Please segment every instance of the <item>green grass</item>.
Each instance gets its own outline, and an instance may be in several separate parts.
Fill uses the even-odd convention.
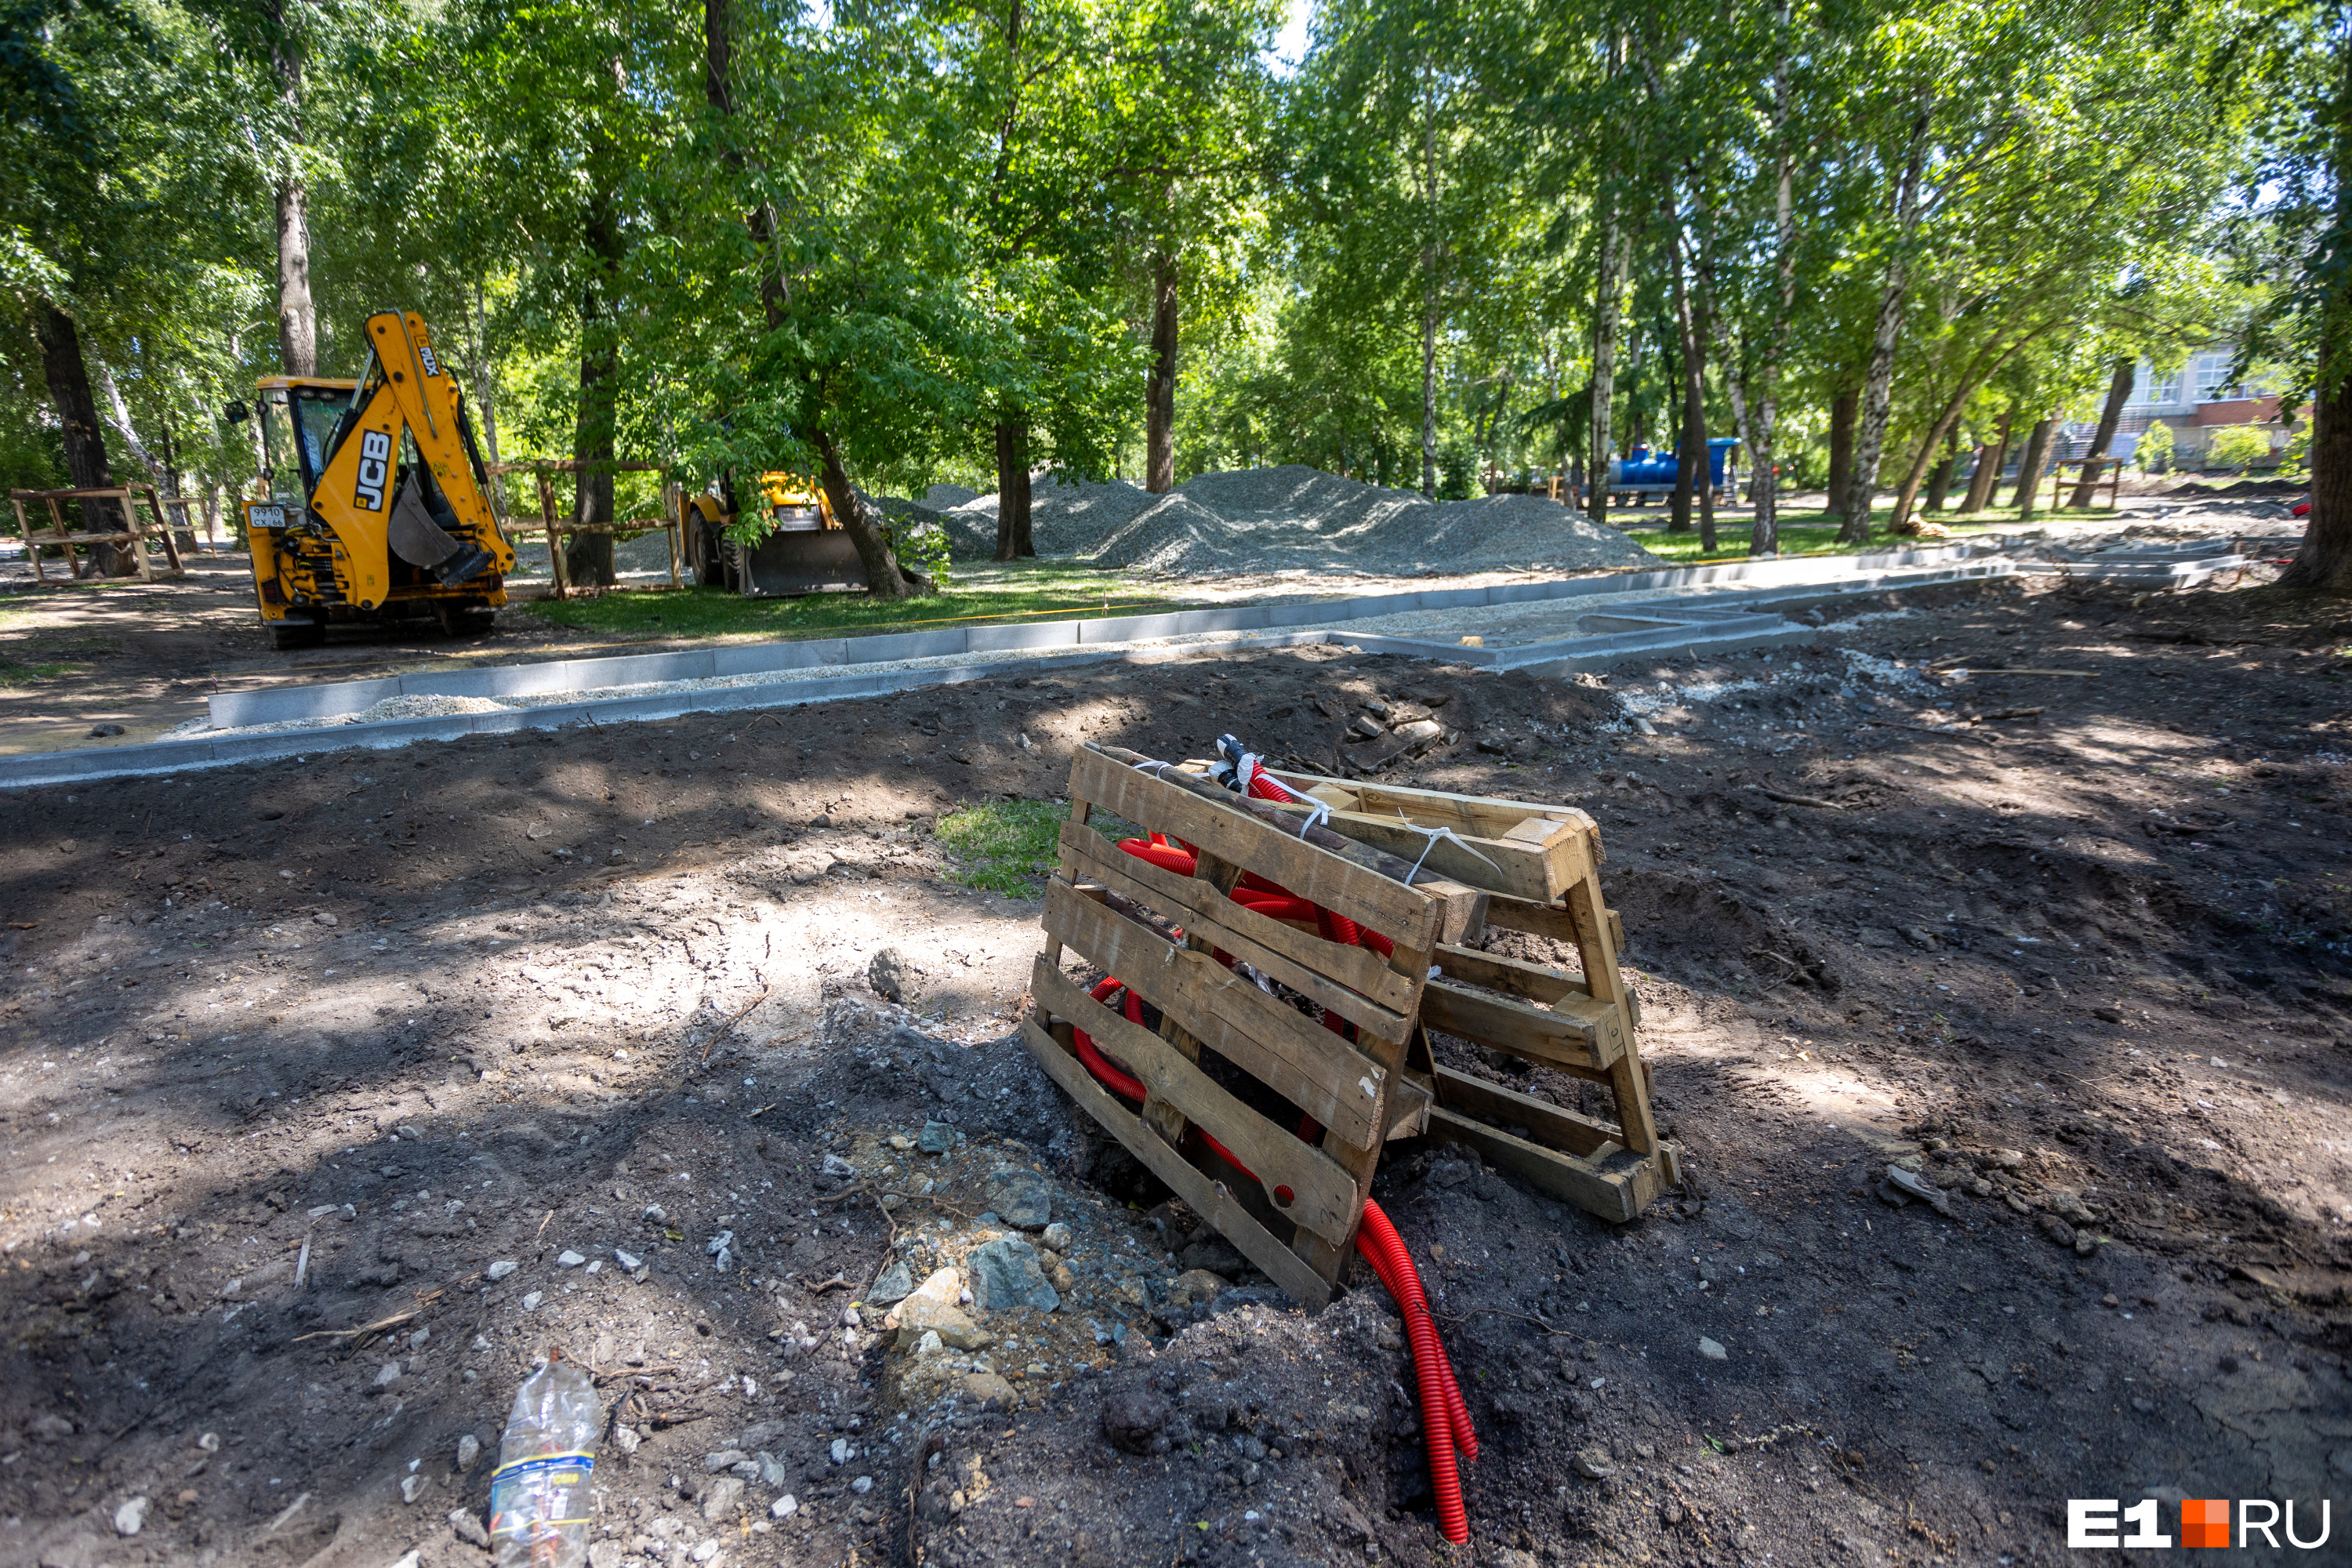
[[[1068,807],[1047,801],[1023,798],[983,802],[960,809],[941,818],[934,831],[940,842],[960,864],[950,879],[965,886],[1014,897],[1035,897],[1042,880],[1050,874],[1055,863],[1060,826],[1068,816]]]
[[[715,587],[657,593],[610,593],[589,598],[534,601],[526,607],[552,624],[621,637],[654,638],[750,636],[778,639],[975,625],[1049,614],[1156,612],[1178,604],[1166,595],[1135,589],[1121,574],[1063,562],[1038,561],[962,569],[958,584],[940,595],[880,602],[862,594],[828,594],[785,599],[748,599]]]
[[[1886,527],[1892,509],[1874,511],[1871,536],[1865,543],[1842,543],[1836,539],[1842,523],[1832,515],[1819,510],[1782,511],[1780,531],[1780,552],[1784,555],[1812,553],[1863,553],[1932,545],[1939,541],[1891,533]],[[1648,551],[1681,564],[1746,556],[1752,529],[1743,517],[1718,519],[1717,551],[1703,552],[1696,524],[1688,533],[1670,534],[1660,529],[1636,525],[1633,537]],[[2005,506],[1963,515],[1946,513],[1922,520],[1940,523],[1954,540],[1982,534],[1993,528],[2018,523],[2017,510]],[[2038,509],[2032,522],[2112,519],[2116,513],[2105,508],[2049,510]],[[1627,526],[1624,508],[1611,513],[1618,526]]]
[[[68,663],[47,663],[20,664],[0,658],[0,687],[16,687],[28,686],[37,682],[81,672],[84,667]]]

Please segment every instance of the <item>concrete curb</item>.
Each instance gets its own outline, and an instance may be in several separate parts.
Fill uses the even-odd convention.
[[[1826,569],[1859,583],[1885,574],[1965,559],[1982,547],[1967,544],[1853,558],[1786,558],[1557,582],[1389,595],[1349,600],[1182,612],[757,645],[416,674],[215,695],[208,705],[213,728],[224,730],[355,713],[391,697],[420,695],[495,698],[943,657],[1138,641],[1217,632],[1268,631],[1430,610],[1472,608],[1737,583],[1791,586],[1820,579]]]
[[[1741,563],[1735,573],[1709,567],[1607,579],[1381,596],[1375,599],[1003,627],[524,666],[327,685],[237,696],[316,695],[320,705],[290,717],[331,717],[358,711],[389,695],[523,695],[566,689],[566,674],[593,666],[599,685],[838,666],[839,676],[575,702],[500,712],[444,716],[260,734],[234,734],[0,758],[0,790],[154,774],[478,735],[674,718],[689,713],[790,708],[1108,662],[1162,663],[1213,650],[1325,643],[1496,669],[1549,674],[1599,668],[1642,654],[1727,653],[1811,640],[1817,631],[1766,612],[1864,595],[2012,574],[2018,564],[2002,558],[1969,560],[1969,547],[1869,558]],[[1592,618],[1616,629],[1549,642],[1486,649],[1330,628],[1253,630],[1250,626],[1179,624],[1213,617],[1296,617],[1308,610],[1319,621],[1494,603],[1525,603],[1697,585],[1763,578],[1757,587],[1698,598],[1618,602]],[[838,652],[852,644],[878,662],[959,650],[880,653],[875,647],[935,638],[968,639],[961,652],[1071,646],[1072,652],[953,667],[861,673]],[[1230,628],[1245,634],[1214,645],[1134,649],[1129,641]],[[782,653],[805,655],[762,667],[722,657]],[[681,662],[692,674],[643,674]],[[1811,568],[1814,582],[1790,581],[1796,568]],[[480,685],[487,678],[513,678],[513,685]],[[1822,567],[1843,568],[1820,582]]]

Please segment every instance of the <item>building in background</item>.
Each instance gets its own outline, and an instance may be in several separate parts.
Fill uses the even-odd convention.
[[[2146,431],[2158,422],[2170,426],[2174,437],[2174,468],[2186,469],[2199,467],[2216,430],[2226,426],[2251,426],[2263,431],[2274,456],[2285,446],[2290,431],[2281,418],[2281,399],[2260,384],[2232,384],[2228,378],[2235,350],[2219,345],[2191,355],[2181,367],[2158,374],[2143,357],[2112,447],[2112,455],[2130,458]],[[2078,421],[2064,426],[2065,457],[2083,454],[2095,432],[2095,421]]]

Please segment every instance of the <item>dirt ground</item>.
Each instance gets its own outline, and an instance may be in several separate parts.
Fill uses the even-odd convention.
[[[15,794],[0,839],[0,1563],[467,1564],[516,1384],[551,1348],[593,1370],[612,1410],[594,1476],[595,1568],[658,1563],[2045,1563],[2063,1558],[2067,1498],[2225,1498],[2298,1499],[2298,1530],[2352,1478],[2350,1223],[2352,613],[2252,589],[2140,597],[2031,577],[1848,605],[1814,647],[1548,682],[1309,647],[800,709],[465,742]],[[1368,1270],[1321,1316],[1298,1314],[1069,1109],[1014,1039],[1039,906],[955,886],[930,826],[957,802],[1055,795],[1081,739],[1197,757],[1225,730],[1327,763],[1360,701],[1436,704],[1463,739],[1402,777],[1429,786],[1583,804],[1601,819],[1661,1106],[1692,1179],[1634,1225],[1606,1226],[1447,1148],[1393,1145],[1374,1190],[1422,1263],[1483,1443],[1465,1474],[1474,1546],[1446,1549],[1434,1528],[1398,1317]],[[987,1310],[961,1344],[904,1349],[876,1298],[1028,1258],[1055,1307]],[[1916,1159],[1951,1212],[1880,1195],[1888,1162]],[[1575,1105],[1579,1083],[1455,1054],[1457,1064]],[[870,961],[889,947],[906,965],[903,1005],[874,994]],[[1065,1233],[1010,1228],[1044,1204]],[[1494,945],[1573,965],[1536,938]]]

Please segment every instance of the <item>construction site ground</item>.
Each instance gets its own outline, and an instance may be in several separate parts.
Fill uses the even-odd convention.
[[[2069,1497],[2303,1499],[2299,1530],[2352,1473],[2346,1225],[2352,1220],[2348,616],[2259,586],[2146,597],[2032,576],[1841,605],[1815,647],[1551,681],[1314,647],[1220,654],[803,709],[501,737],[14,793],[0,843],[0,1563],[466,1564],[517,1381],[550,1349],[593,1367],[616,1410],[595,1469],[595,1568],[628,1563],[2057,1563]],[[1082,740],[1199,757],[1224,730],[1325,765],[1370,698],[1435,710],[1461,738],[1396,776],[1420,785],[1583,805],[1601,820],[1664,1118],[1692,1180],[1638,1223],[1612,1228],[1449,1150],[1393,1145],[1374,1190],[1420,1260],[1484,1445],[1465,1471],[1473,1548],[1446,1550],[1434,1528],[1399,1320],[1366,1268],[1324,1315],[1297,1314],[1066,1105],[1012,1035],[1039,940],[1035,902],[963,888],[932,829],[959,805],[1055,799]],[[918,1284],[1007,1235],[995,1212],[1043,1190],[1067,1235],[1043,1239],[1058,1310],[988,1313],[989,1342],[915,1356],[865,1302],[894,1261]],[[1915,1157],[1950,1212],[1880,1194],[1888,1161]],[[1455,1065],[1577,1105],[1576,1081],[1454,1055]],[[903,1005],[874,994],[873,959],[898,952]],[[1536,938],[1501,936],[1507,952],[1573,963]]]

